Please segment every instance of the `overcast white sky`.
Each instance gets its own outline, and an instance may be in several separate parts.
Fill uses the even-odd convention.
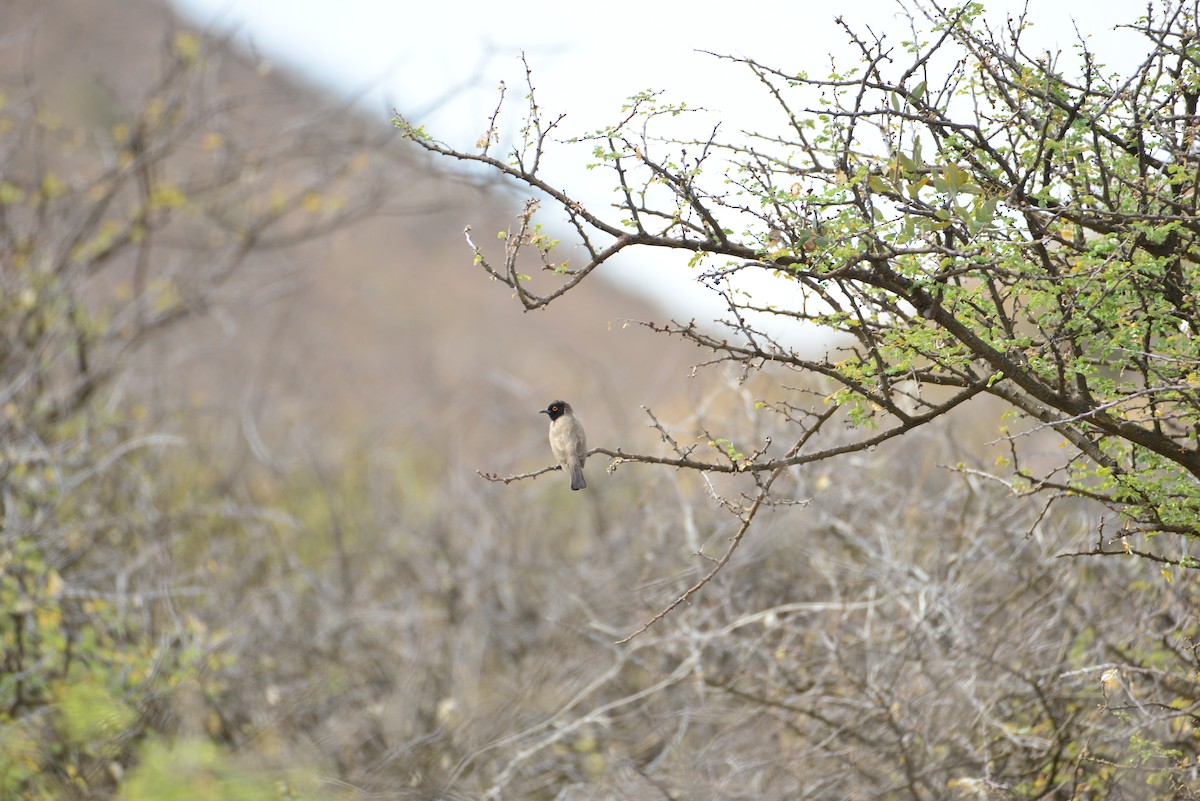
[[[195,23],[235,30],[267,60],[294,69],[327,88],[360,96],[367,112],[378,111],[383,122],[393,106],[427,126],[436,137],[466,148],[482,133],[495,102],[497,84],[504,79],[519,104],[524,77],[518,54],[527,52],[542,107],[568,113],[568,133],[579,133],[616,120],[622,100],[643,89],[664,89],[670,97],[713,110],[736,129],[754,129],[762,119],[773,125],[771,104],[743,72],[698,51],[748,56],[780,68],[823,74],[832,56],[845,66],[851,53],[833,18],[839,14],[853,26],[902,37],[906,30],[899,0],[840,0],[836,2],[787,2],[708,0],[599,4],[561,2],[518,2],[378,0],[172,0]],[[1112,68],[1131,68],[1138,58],[1132,34],[1113,34],[1113,27],[1144,13],[1144,3],[1127,0],[1029,0],[1030,37],[1042,49],[1071,49],[1078,28]],[[648,271],[628,259],[607,272],[637,277],[633,287],[670,306],[694,310],[712,298],[694,283],[694,272],[655,263],[656,281],[646,282]],[[551,177],[562,186],[581,187],[586,200],[588,178],[577,164]],[[1026,5],[1020,0],[989,0],[989,16],[999,23]]]
[[[352,93],[367,89],[366,101],[386,111],[392,100],[408,113],[423,108],[473,76],[481,77],[479,91],[460,95],[450,110],[476,121],[490,110],[491,91],[502,78],[511,86],[520,86],[521,73],[516,57],[523,50],[530,55],[546,105],[588,118],[590,112],[608,112],[634,92],[648,88],[665,89],[693,103],[737,113],[741,101],[764,102],[730,71],[699,51],[746,55],[778,66],[815,72],[826,68],[830,55],[849,52],[833,18],[839,14],[855,27],[904,34],[900,0],[840,0],[836,2],[675,0],[599,5],[540,0],[514,3],[392,0],[173,0],[195,22],[239,30],[265,57],[302,71],[323,84]],[[1144,13],[1144,3],[1127,0],[1029,0],[1032,37],[1042,46],[1068,48],[1074,42],[1076,24],[1100,46],[1114,25]],[[989,15],[998,21],[1025,6],[1023,0],[988,0]]]

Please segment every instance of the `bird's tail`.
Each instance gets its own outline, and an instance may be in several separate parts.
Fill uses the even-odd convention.
[[[571,490],[580,490],[586,488],[587,486],[583,473],[583,465],[577,462],[572,466],[571,485]]]

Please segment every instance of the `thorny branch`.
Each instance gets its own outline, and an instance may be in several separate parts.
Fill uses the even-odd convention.
[[[440,143],[400,120],[418,146],[441,157],[485,165],[562,210],[586,253],[582,263],[555,262],[531,223],[537,204],[529,203],[507,238],[502,266],[470,241],[475,260],[492,277],[510,286],[525,309],[541,308],[574,289],[602,265],[635,248],[682,253],[706,268],[698,278],[720,298],[727,313],[716,322],[645,323],[651,330],[691,342],[708,355],[703,365],[735,364],[743,375],[803,373],[815,398],[810,406],[764,398],[760,408],[786,425],[809,420],[804,447],[781,455],[767,448],[742,458],[706,458],[655,421],[667,453],[595,448],[618,465],[634,461],[709,474],[745,475],[757,483],[746,516],[752,520],[780,471],[872,448],[937,420],[968,401],[991,395],[1011,410],[998,439],[1013,446],[1008,469],[991,472],[1003,483],[1056,498],[1083,497],[1117,510],[1139,534],[1180,534],[1170,547],[1125,551],[1182,565],[1200,534],[1200,351],[1192,333],[1200,326],[1200,148],[1195,137],[1200,73],[1195,12],[1182,2],[1154,9],[1130,29],[1147,49],[1139,70],[1125,77],[1108,76],[1082,40],[1079,61],[1029,50],[1021,20],[994,31],[973,7],[947,8],[931,3],[919,7],[931,31],[900,44],[841,25],[858,53],[853,69],[818,77],[744,58],[721,57],[747,68],[785,119],[784,127],[726,142],[718,124],[697,140],[669,127],[688,109],[647,93],[631,99],[615,126],[559,143],[591,146],[594,166],[609,170],[617,197],[615,212],[588,205],[536,169],[553,127],[531,101],[523,152],[504,160]],[[1058,436],[1071,451],[1063,467],[1033,470],[1014,441],[1038,447]],[[534,246],[547,277],[524,276],[516,264]],[[796,343],[811,331],[829,345],[815,358]],[[856,433],[850,437],[824,423],[835,418]],[[671,605],[686,603],[707,578]]]

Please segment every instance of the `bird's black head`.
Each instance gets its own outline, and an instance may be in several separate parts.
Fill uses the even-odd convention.
[[[547,408],[539,412],[544,413],[548,415],[551,421],[555,420],[565,414],[571,414],[571,408],[569,404],[561,400],[555,400],[549,404]]]

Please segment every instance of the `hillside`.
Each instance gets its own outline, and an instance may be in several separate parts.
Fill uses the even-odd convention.
[[[368,142],[377,153],[362,177],[361,192],[380,192],[380,204],[356,223],[286,255],[304,270],[288,275],[293,288],[268,302],[238,303],[190,324],[165,350],[156,342],[146,367],[159,378],[162,399],[185,398],[219,419],[238,420],[250,409],[268,448],[285,447],[297,431],[319,432],[328,444],[343,436],[417,439],[439,447],[451,440],[472,466],[485,454],[532,439],[540,449],[544,420],[535,414],[554,396],[574,397],[599,442],[641,426],[639,406],[664,401],[663,377],[679,378],[687,367],[679,348],[621,324],[622,318],[649,319],[646,305],[611,288],[567,299],[546,313],[523,315],[505,292],[473,268],[461,231],[469,223],[484,236],[508,226],[519,204],[503,192],[448,182],[391,135],[387,118],[373,118],[301,84],[265,62],[226,46],[213,54],[207,66],[212,93],[248,100],[236,118],[244,128],[223,131],[230,140],[260,141],[275,126],[322,114],[330,126]],[[9,0],[3,10],[10,43],[0,54],[7,69],[23,68],[55,96],[63,96],[86,113],[114,113],[95,106],[134,104],[147,94],[172,32],[182,28],[164,3],[134,0],[104,7],[82,0]],[[481,432],[468,438],[445,433],[466,418]],[[351,182],[341,192],[359,192]]]

